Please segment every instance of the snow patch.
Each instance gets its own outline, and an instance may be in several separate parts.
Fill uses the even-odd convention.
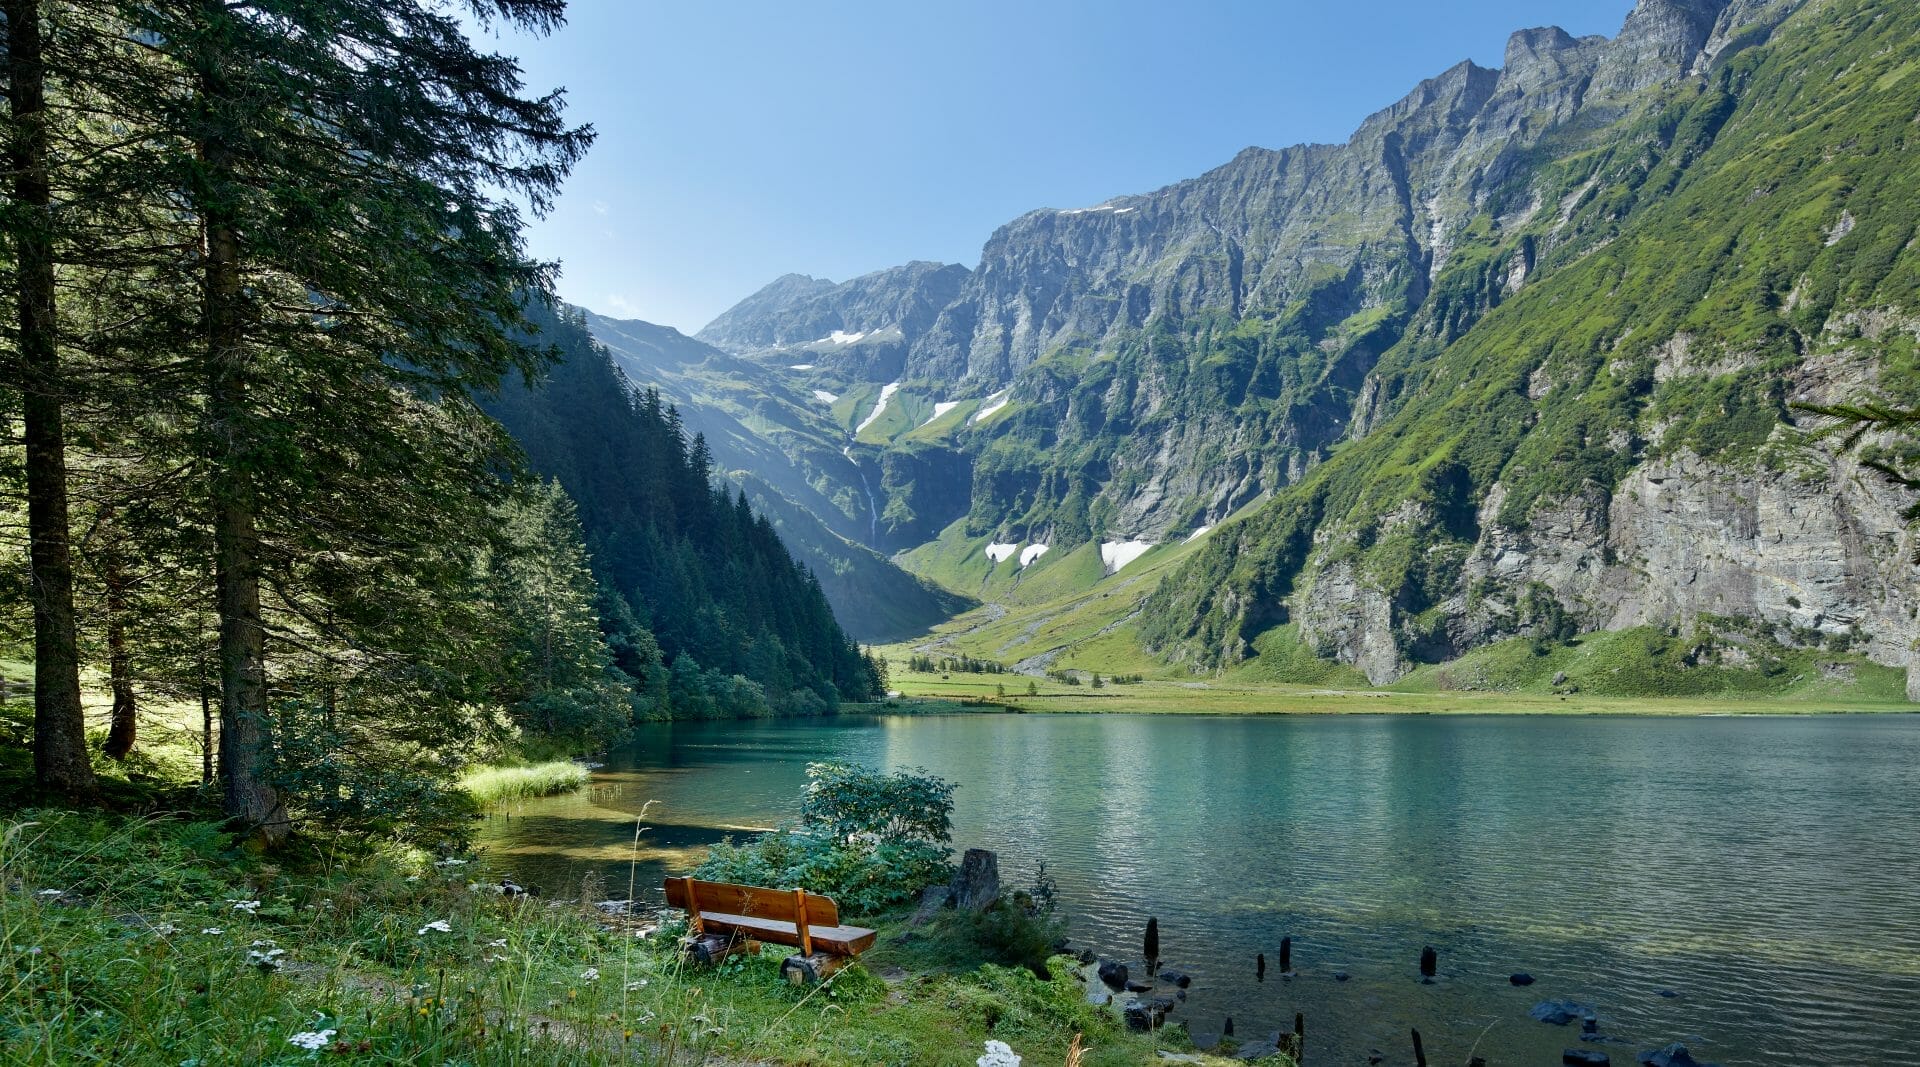
[[[856,436],[881,417],[894,395],[900,387],[900,383],[896,382],[884,385],[871,413],[855,428]]]
[[[853,344],[868,336],[867,332],[849,332],[841,330],[833,330],[828,337],[822,338],[813,343],[819,344],[823,343],[840,344]]]
[[[1114,574],[1154,547],[1153,543],[1140,540],[1131,540],[1124,542],[1103,542],[1100,547],[1101,558],[1107,573]]]
[[[823,403],[831,404],[836,402],[840,398],[835,394],[824,390],[816,389],[811,392],[814,399]]]
[[[1191,543],[1201,538],[1211,531],[1212,526],[1207,525],[1196,528],[1186,539],[1184,543]]]
[[[991,543],[985,548],[985,553],[992,562],[997,565],[1012,557],[1021,546],[1017,544]]]
[[[1134,207],[1123,207],[1112,204],[1101,204],[1093,207],[1063,210],[1057,213],[1061,215],[1077,215],[1091,213],[1111,213],[1116,215],[1123,214],[1133,211]]]
[[[924,426],[936,421],[958,406],[960,402],[935,402],[933,415],[922,424]]]
[[[1049,551],[1050,546],[1043,544],[1031,544],[1021,551],[1019,558],[1020,565],[1023,569],[1030,566]]]
[[[985,406],[973,414],[969,420],[969,425],[977,425],[985,421],[998,413],[1008,405],[1012,390],[1010,386],[1000,392],[988,397]]]
[[[792,365],[789,370],[798,371],[810,371],[815,369],[815,364],[806,364]]]

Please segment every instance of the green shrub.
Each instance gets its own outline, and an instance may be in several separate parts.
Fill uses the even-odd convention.
[[[808,766],[808,781],[800,825],[781,827],[743,844],[723,840],[694,874],[706,879],[779,887],[798,887],[830,896],[851,914],[873,915],[912,900],[923,887],[948,879],[953,784],[923,773],[880,774],[840,764],[818,763]]]

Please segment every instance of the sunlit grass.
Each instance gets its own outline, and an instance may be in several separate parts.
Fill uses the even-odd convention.
[[[586,786],[590,778],[589,769],[576,761],[560,760],[525,766],[484,766],[469,772],[460,779],[458,786],[485,807],[514,801],[559,795],[576,791]]]

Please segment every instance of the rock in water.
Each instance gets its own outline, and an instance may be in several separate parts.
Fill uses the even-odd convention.
[[[1000,882],[997,866],[997,856],[993,851],[982,849],[968,849],[949,887],[949,895],[954,906],[960,909],[978,913],[990,906],[1000,896]]]
[[[1433,947],[1429,946],[1423,949],[1420,959],[1420,972],[1423,978],[1433,979],[1437,972],[1437,952]]]
[[[1102,983],[1117,992],[1124,989],[1128,981],[1129,971],[1125,964],[1110,960],[1103,960],[1099,961],[1097,973]]]
[[[1662,1049],[1639,1053],[1638,1062],[1653,1067],[1718,1067],[1717,1064],[1704,1063],[1695,1059],[1683,1044],[1673,1043]]]
[[[1170,983],[1182,989],[1187,988],[1191,985],[1192,980],[1190,974],[1175,968],[1162,969],[1158,976],[1158,980]]]
[[[1510,975],[1510,982],[1513,986],[1520,987],[1529,986],[1535,983],[1535,979],[1531,974],[1524,972],[1518,972]]]
[[[1577,1048],[1564,1050],[1561,1063],[1570,1067],[1610,1067],[1610,1057],[1606,1053],[1590,1049],[1581,1049]]]
[[[1597,1012],[1594,1007],[1567,1000],[1548,1000],[1537,1004],[1530,1010],[1530,1016],[1535,1020],[1553,1025],[1566,1025],[1577,1019],[1585,1020],[1597,1018]]]
[[[1276,1043],[1268,1041],[1260,1041],[1244,1045],[1234,1052],[1232,1058],[1245,1061],[1255,1061],[1275,1057],[1280,1054],[1280,1048]]]

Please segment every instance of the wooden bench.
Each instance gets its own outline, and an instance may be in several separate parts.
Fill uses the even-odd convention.
[[[668,905],[686,911],[690,927],[687,951],[699,963],[714,963],[738,951],[752,951],[753,943],[772,943],[795,947],[800,951],[782,962],[782,974],[793,984],[821,981],[876,942],[877,931],[840,924],[837,905],[829,898],[797,889],[786,890],[698,880],[685,876],[664,881]]]

